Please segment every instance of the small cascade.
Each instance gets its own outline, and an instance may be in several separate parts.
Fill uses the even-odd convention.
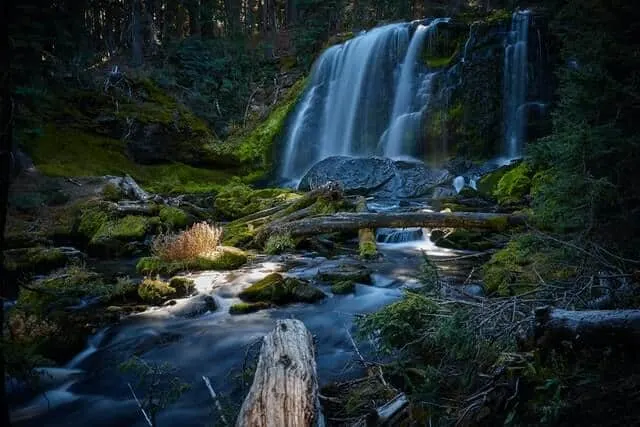
[[[505,153],[506,157],[511,159],[521,156],[526,130],[526,116],[520,107],[526,103],[528,82],[528,38],[530,19],[530,14],[528,10],[515,12],[512,19],[512,24],[505,49],[504,68],[504,99]]]
[[[83,361],[92,354],[96,352],[98,347],[103,340],[108,329],[106,328],[101,330],[93,336],[89,337],[88,342],[87,348],[83,351],[74,357],[66,366],[68,369],[77,368],[80,364]]]
[[[406,141],[416,142],[416,130],[420,127],[422,116],[422,110],[428,106],[428,102],[431,92],[433,77],[438,73],[430,73],[425,76],[419,92],[424,97],[420,111],[415,111],[414,103],[416,90],[415,76],[416,72],[416,63],[419,55],[424,47],[425,40],[428,40],[429,46],[433,45],[432,40],[437,34],[437,25],[449,22],[449,18],[434,19],[428,26],[419,25],[412,39],[403,62],[400,77],[397,84],[389,131],[384,134],[381,140],[385,156],[390,157],[397,157],[411,155],[411,147],[407,147]]]
[[[393,244],[397,244],[425,240],[425,236],[428,235],[423,228],[415,227],[410,228],[398,229],[380,229],[375,239],[380,243]]]

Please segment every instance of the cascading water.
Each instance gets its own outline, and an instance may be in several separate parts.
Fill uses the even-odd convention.
[[[425,41],[434,34],[439,23],[449,22],[448,18],[433,19],[428,25],[418,25],[412,35],[412,28],[415,24],[406,23],[394,24],[376,28],[341,45],[335,46],[324,52],[314,66],[309,87],[297,107],[288,128],[280,173],[283,178],[295,179],[300,177],[317,161],[332,155],[370,156],[383,154],[394,157],[411,155],[411,148],[404,144],[407,135],[412,135],[415,142],[421,117],[424,98],[428,100],[431,75],[419,69],[419,60]]]
[[[403,155],[410,154],[405,143],[405,135],[409,132],[415,142],[414,135],[420,124],[421,111],[414,111],[416,63],[425,41],[430,36],[434,34],[438,24],[450,21],[448,17],[433,20],[428,26],[419,25],[415,32],[407,51],[402,67],[400,77],[398,81],[389,131],[382,136],[385,157],[398,157]],[[430,93],[434,73],[429,73],[425,78],[427,89],[426,93]]]
[[[529,11],[519,11],[513,14],[511,30],[505,47],[504,70],[504,112],[506,157],[511,158],[519,157],[522,153],[522,147],[525,139],[526,117],[521,106],[526,104],[528,80],[528,54],[527,50],[530,16]]]

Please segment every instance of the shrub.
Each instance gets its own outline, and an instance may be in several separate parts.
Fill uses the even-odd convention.
[[[154,238],[152,245],[152,253],[164,261],[176,261],[193,260],[197,258],[210,256],[218,250],[223,234],[222,228],[203,222],[195,224],[187,230],[177,234],[162,234]]]
[[[265,244],[265,253],[273,255],[279,254],[295,249],[295,243],[289,234],[275,234],[270,236]]]

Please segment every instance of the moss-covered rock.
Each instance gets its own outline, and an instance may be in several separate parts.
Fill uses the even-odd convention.
[[[123,218],[108,220],[102,224],[90,240],[88,248],[89,252],[94,255],[107,256],[120,256],[133,253],[138,249],[138,245],[132,244],[130,242],[139,242],[143,240],[150,229],[151,221],[148,217],[130,215]]]
[[[181,272],[188,271],[223,270],[231,270],[239,268],[248,261],[248,255],[244,252],[236,248],[230,247],[222,247],[220,251],[208,258],[197,258],[192,260],[180,261],[165,261],[157,257],[145,257],[140,259],[137,264],[136,268],[139,273],[146,275],[159,274],[171,276]]]
[[[154,305],[160,304],[176,296],[176,290],[167,283],[160,280],[155,280],[147,278],[138,286],[138,293],[143,302]]]
[[[256,231],[255,227],[251,224],[235,221],[224,226],[223,241],[224,245],[235,247],[244,247],[252,241]]]
[[[336,283],[342,281],[352,281],[357,283],[368,284],[372,283],[369,269],[362,265],[352,264],[343,264],[330,268],[320,270],[317,277],[322,281],[332,283]]]
[[[355,282],[350,280],[339,281],[334,283],[331,287],[331,292],[334,294],[347,294],[355,292]]]
[[[533,175],[531,166],[527,162],[522,162],[517,166],[504,174],[498,183],[496,188],[494,194],[500,204],[513,204],[522,202],[525,196],[529,194],[531,187],[531,176]]]
[[[173,207],[167,206],[163,206],[159,212],[159,217],[163,225],[171,229],[181,229],[187,227],[192,222],[189,216],[186,212],[181,209]]]
[[[103,187],[102,192],[102,197],[108,201],[117,202],[125,198],[126,194],[124,192],[120,187],[113,183],[109,182]]]
[[[271,304],[263,302],[249,303],[242,303],[234,304],[230,307],[229,312],[230,314],[234,315],[247,314],[255,312],[266,309],[271,308]]]
[[[171,287],[176,291],[175,297],[180,298],[188,296],[192,294],[195,290],[195,282],[190,279],[182,277],[175,277],[170,280],[169,285]]]
[[[293,278],[285,277],[277,273],[272,273],[243,291],[239,295],[240,298],[249,302],[266,302],[278,305],[299,302],[313,303],[324,298],[325,294],[318,289],[301,280]]]

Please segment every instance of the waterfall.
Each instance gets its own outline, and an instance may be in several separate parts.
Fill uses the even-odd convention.
[[[524,142],[526,129],[526,116],[520,107],[526,103],[528,82],[528,55],[527,50],[530,16],[529,11],[519,11],[513,14],[511,29],[505,49],[504,68],[504,109],[505,143],[506,157],[511,158],[519,157],[522,153],[522,146]]]
[[[433,75],[427,72],[426,66],[419,61],[426,41],[435,36],[438,23],[449,22],[448,17],[430,20],[429,25],[417,25],[409,23],[398,23],[375,28],[344,43],[327,49],[315,63],[310,78],[310,83],[292,115],[287,127],[286,139],[282,153],[280,176],[287,179],[298,179],[315,163],[329,156],[338,155],[367,156],[382,154],[395,157],[411,155],[417,139],[424,107],[428,103]]]

